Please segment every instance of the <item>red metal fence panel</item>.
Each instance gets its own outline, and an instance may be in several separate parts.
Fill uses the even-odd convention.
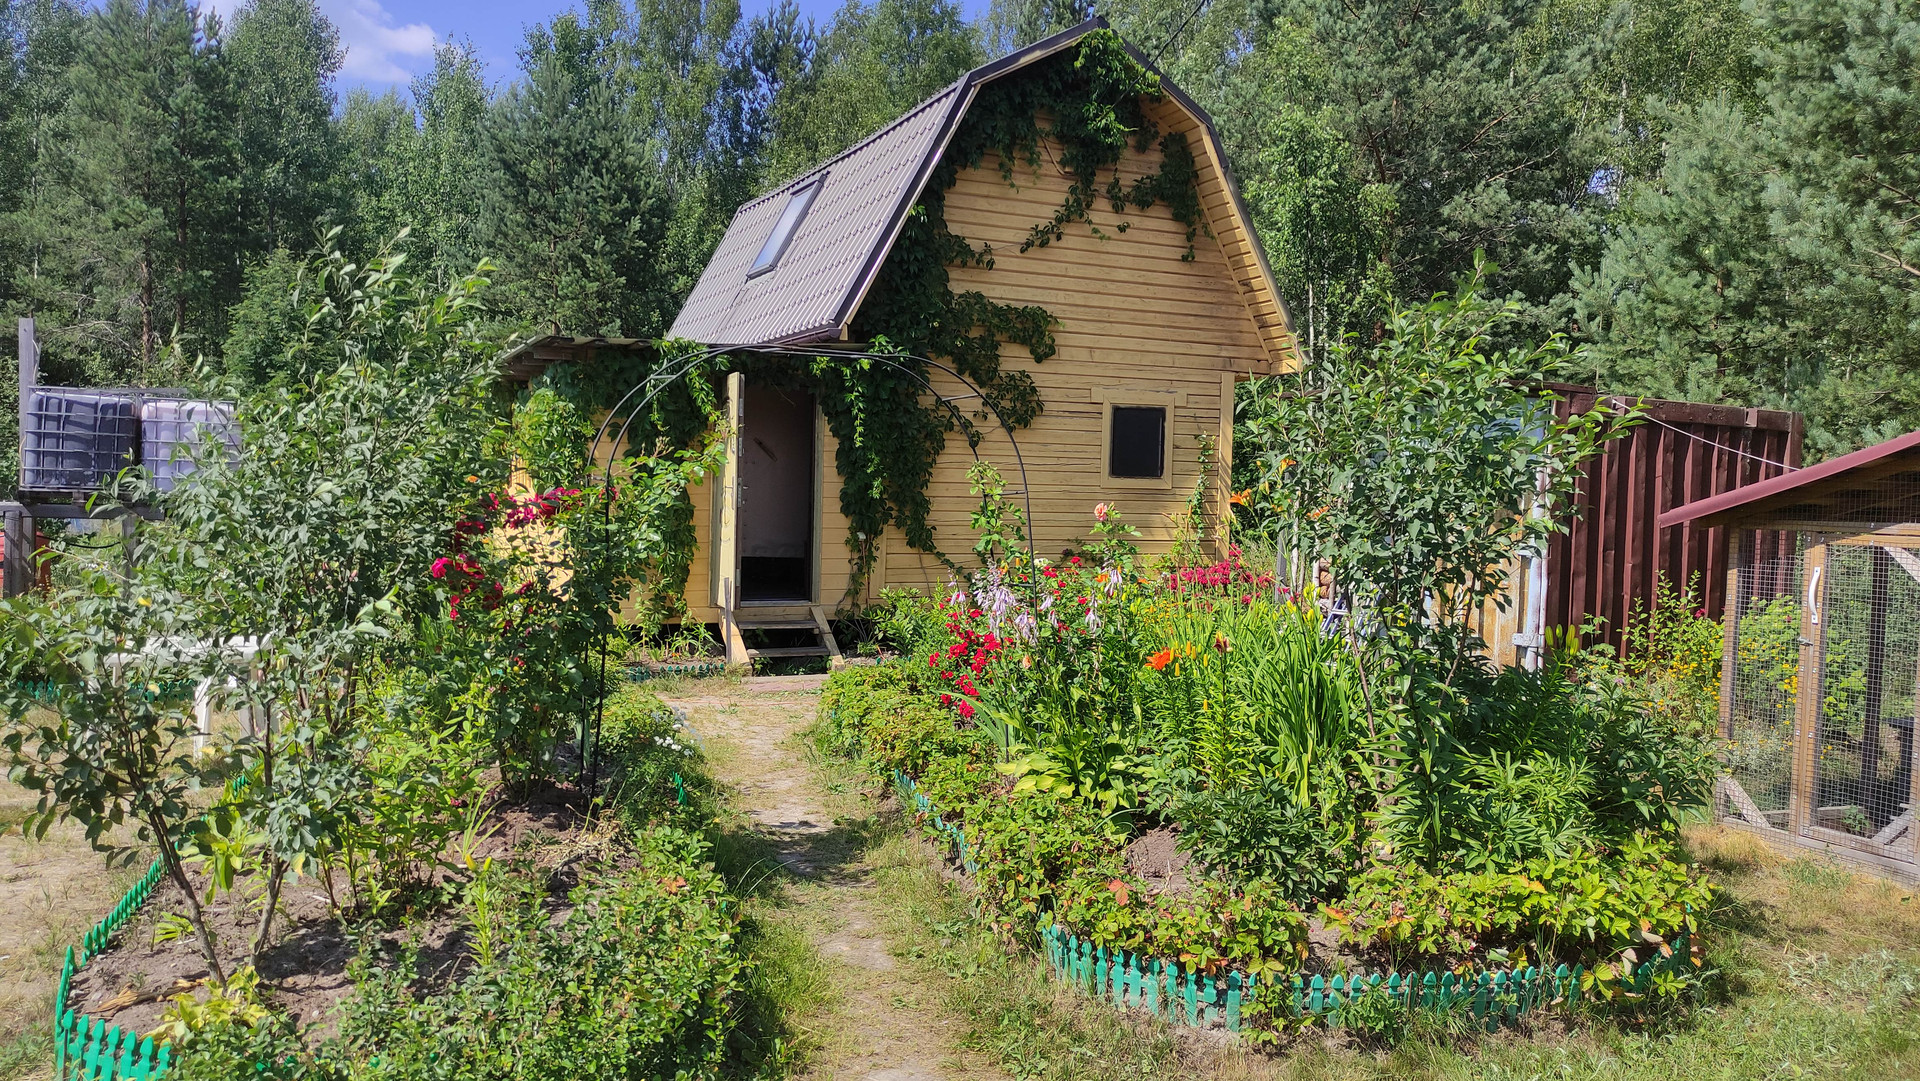
[[[1691,524],[1660,530],[1656,520],[1665,510],[1781,474],[1802,464],[1803,417],[1791,412],[1644,399],[1642,421],[1608,444],[1586,466],[1574,501],[1557,512],[1568,531],[1555,535],[1547,554],[1546,628],[1580,627],[1591,618],[1599,621],[1601,637],[1617,648],[1636,601],[1643,610],[1651,604],[1660,578],[1693,589],[1711,617],[1719,618],[1725,604],[1727,544],[1723,526],[1704,530]],[[1603,397],[1591,388],[1555,387],[1564,399],[1557,409],[1562,417],[1588,411]],[[1760,543],[1789,546],[1781,550],[1791,556],[1791,536],[1765,533]]]

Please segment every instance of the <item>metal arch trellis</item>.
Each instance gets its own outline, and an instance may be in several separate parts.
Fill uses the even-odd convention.
[[[645,391],[618,429],[611,447],[622,446],[632,426],[660,392],[678,382],[704,362],[733,353],[746,352],[777,356],[876,362],[910,376],[951,413],[963,431],[972,427],[954,402],[968,398],[978,398],[1008,437],[1020,478],[1020,489],[1027,526],[1028,567],[1038,566],[1032,531],[1031,489],[1014,429],[978,385],[947,364],[916,354],[867,350],[809,350],[777,345],[713,347],[686,355],[677,364],[648,374],[621,396],[598,426],[586,460],[594,461],[613,421],[635,395]],[[598,753],[606,698],[607,632],[603,626],[599,638],[598,688],[591,740],[582,738],[581,755],[589,801],[597,791]],[[943,397],[926,374],[901,362],[913,360],[941,371],[972,392],[959,398]],[[617,455],[610,452],[603,473],[603,489],[610,489]],[[611,500],[603,500],[603,530],[611,527]],[[968,435],[968,449],[977,463],[980,459],[977,440]],[[1030,589],[1037,589],[1037,581],[1030,575]]]

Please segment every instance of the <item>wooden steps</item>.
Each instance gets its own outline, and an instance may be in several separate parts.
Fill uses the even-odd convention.
[[[828,656],[831,665],[837,667],[843,658],[823,609],[817,605],[809,605],[797,612],[794,606],[786,606],[756,617],[753,608],[743,606],[722,614],[731,619],[727,637],[729,664],[764,659]],[[809,631],[817,637],[817,644],[791,646],[747,647],[743,639],[744,633],[750,631]]]

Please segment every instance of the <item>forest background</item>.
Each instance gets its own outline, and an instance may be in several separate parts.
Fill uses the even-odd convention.
[[[369,257],[399,235],[411,261],[452,277],[488,258],[500,332],[662,334],[739,203],[852,144],[978,63],[1099,13],[1213,114],[1310,356],[1342,336],[1377,337],[1391,305],[1453,288],[1482,252],[1498,268],[1482,288],[1524,306],[1517,335],[1566,334],[1581,344],[1592,381],[1610,391],[1803,410],[1814,460],[1920,427],[1920,4],[1912,0],[1014,0],[997,0],[972,23],[952,0],[850,0],[822,23],[787,1],[747,18],[735,0],[593,0],[526,31],[515,76],[492,86],[472,45],[446,41],[408,93],[339,92],[342,40],[312,0],[253,0],[225,19],[175,0],[0,0],[0,354],[0,496],[14,483],[14,317],[36,317],[45,384],[201,386],[215,373],[254,387],[287,378],[284,344],[300,330],[293,288],[306,255],[334,228],[347,252]]]

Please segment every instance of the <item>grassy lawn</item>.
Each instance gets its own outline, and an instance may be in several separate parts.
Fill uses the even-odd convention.
[[[104,857],[89,846],[76,823],[57,824],[40,840],[23,837],[17,827],[35,799],[16,785],[0,780],[0,820],[6,828],[0,835],[0,1079],[50,1075],[52,1066],[51,1009],[65,949],[76,942],[146,870],[146,862],[109,870]]]
[[[1273,1051],[1254,1051],[1215,1036],[1134,1019],[1083,1000],[1049,980],[1033,955],[1010,950],[969,918],[964,897],[929,867],[926,850],[894,832],[875,851],[895,943],[910,943],[903,957],[943,990],[945,1005],[969,1025],[967,1039],[1018,1079],[1142,1078],[1168,1076],[1263,1079],[1438,1079],[1629,1078],[1646,1081],[1809,1077],[1891,1081],[1920,1075],[1920,903],[1913,890],[1847,872],[1822,859],[1783,860],[1748,835],[1715,827],[1693,830],[1688,844],[1727,889],[1709,932],[1710,963],[1721,971],[1714,996],[1685,1015],[1637,1024],[1599,1017],[1545,1020],[1524,1030],[1475,1039],[1415,1031],[1392,1047],[1368,1046],[1317,1030]]]

